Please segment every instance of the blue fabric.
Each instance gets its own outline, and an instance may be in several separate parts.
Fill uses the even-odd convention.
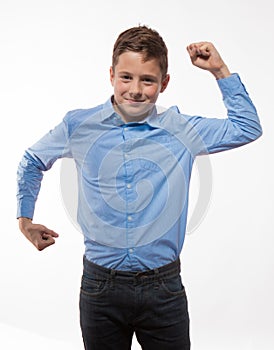
[[[78,221],[85,238],[85,254],[88,260],[105,267],[122,270],[143,270],[150,269],[170,263],[179,257],[184,241],[187,217],[189,184],[193,162],[196,156],[228,150],[248,143],[258,138],[262,132],[256,110],[237,74],[233,74],[228,78],[217,80],[228,114],[227,119],[208,118],[184,115],[175,107],[159,112],[155,107],[149,117],[141,123],[124,123],[114,110],[110,99],[106,103],[91,109],[75,110],[68,113],[59,125],[26,151],[18,169],[18,210],[17,217],[33,217],[35,205],[44,171],[48,170],[58,158],[68,157],[75,160],[78,178]]]

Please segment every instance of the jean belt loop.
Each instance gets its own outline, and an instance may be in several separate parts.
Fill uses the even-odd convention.
[[[160,282],[159,279],[159,270],[160,269],[156,268],[154,270],[154,289],[158,289],[159,287]]]
[[[114,289],[114,277],[115,279],[116,271],[113,269],[111,269],[110,274],[110,289]]]

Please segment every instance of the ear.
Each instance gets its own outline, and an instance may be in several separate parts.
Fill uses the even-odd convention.
[[[161,84],[161,88],[160,93],[164,92],[166,88],[168,85],[170,79],[170,75],[168,73],[163,80]]]
[[[112,65],[110,68],[110,80],[113,87],[114,84],[114,71]]]

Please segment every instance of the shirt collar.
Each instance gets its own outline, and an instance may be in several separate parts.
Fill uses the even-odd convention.
[[[111,124],[117,126],[119,126],[127,124],[132,124],[130,123],[125,123],[122,119],[116,112],[113,106],[112,102],[113,96],[107,100],[102,106],[102,111],[101,109],[102,117],[102,123]],[[154,107],[151,113],[151,114],[141,121],[137,122],[139,124],[144,124],[146,123],[150,125],[156,121],[158,116],[157,109],[154,105]],[[136,124],[136,122],[133,123]]]
[[[157,107],[159,106],[154,106],[154,107],[150,115],[145,118],[144,120],[137,122],[137,124],[147,124],[151,126],[152,127],[161,128],[161,125],[163,120],[168,112],[174,113],[175,112],[176,114],[180,112],[177,106],[173,106],[168,109],[162,108]],[[106,124],[110,124],[116,126],[121,126],[127,124],[132,124],[130,123],[125,123],[121,118],[116,112],[113,106],[113,96],[111,96],[102,106],[102,123]],[[136,124],[136,122],[133,123]]]

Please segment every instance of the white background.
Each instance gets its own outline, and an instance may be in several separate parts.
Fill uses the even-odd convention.
[[[83,244],[81,236],[65,213],[60,192],[60,164],[56,163],[51,171],[45,175],[34,220],[59,232],[60,236],[55,245],[42,252],[37,252],[18,230],[16,215],[16,169],[24,150],[60,121],[69,109],[86,108],[106,101],[112,91],[108,76],[113,43],[119,33],[132,26],[146,24],[159,31],[169,48],[171,82],[167,90],[157,102],[166,107],[177,104],[183,113],[225,117],[225,112],[216,83],[211,75],[192,66],[185,49],[189,43],[202,40],[214,42],[231,70],[240,74],[258,110],[265,134],[258,141],[242,148],[210,157],[213,170],[213,191],[211,204],[206,217],[197,230],[187,237],[181,257],[184,283],[188,294],[191,323],[192,350],[256,350],[269,350],[274,348],[274,340],[273,215],[273,89],[273,5],[271,0],[178,1],[140,0],[135,2],[105,0],[101,1],[81,0],[2,0],[0,4],[0,40],[1,168],[1,178],[0,313],[0,348],[7,350],[18,349],[83,349],[78,318],[78,298],[82,264]],[[133,349],[140,349],[135,339]],[[195,176],[191,187],[195,188]]]

